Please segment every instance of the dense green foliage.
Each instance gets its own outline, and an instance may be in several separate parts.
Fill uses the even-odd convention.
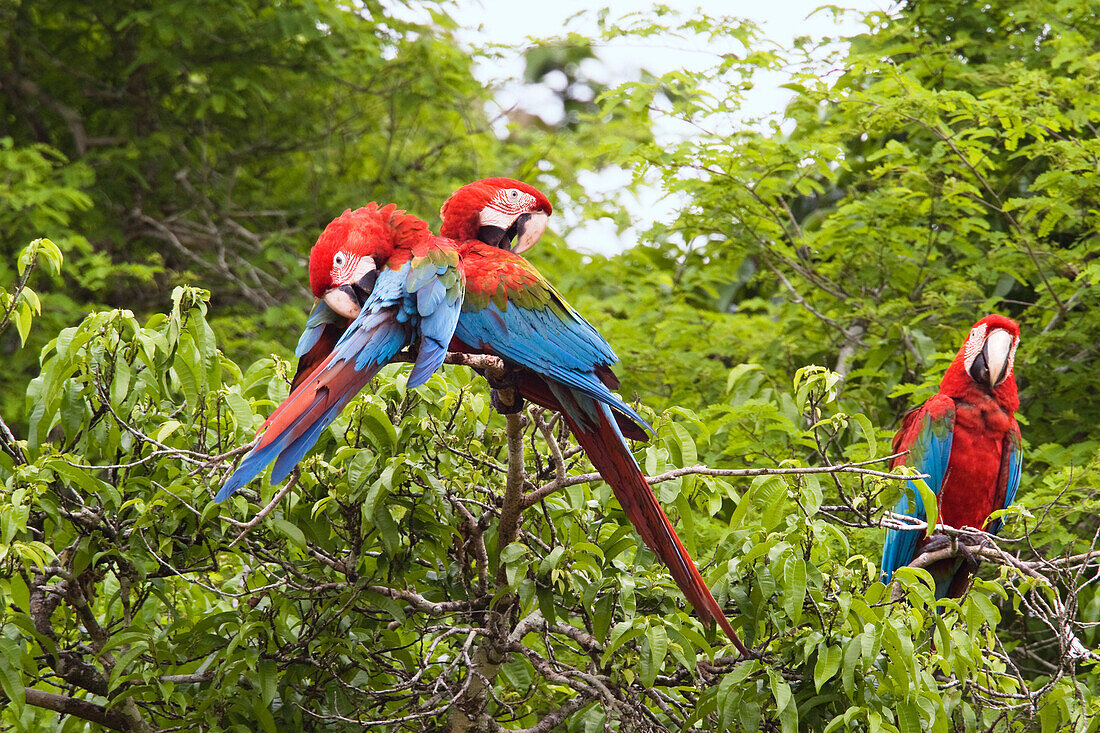
[[[911,3],[894,18],[872,14],[831,77],[797,76],[784,128],[730,130],[729,119],[756,72],[798,60],[801,51],[769,52],[752,28],[729,19],[645,17],[602,33],[725,38],[741,47],[701,73],[683,70],[606,89],[594,102],[567,86],[560,126],[514,115],[503,140],[492,132],[483,89],[442,8],[427,25],[402,21],[370,1],[353,14],[336,2],[96,4],[0,2],[0,42],[10,63],[0,73],[0,302],[0,630],[0,730],[187,730],[502,729],[553,730],[1096,730],[1100,714],[1096,658],[1100,597],[1094,585],[1100,463],[1096,231],[1100,216],[1100,17],[1081,2]],[[511,174],[542,186],[559,209],[627,221],[621,205],[585,196],[576,173],[617,164],[685,202],[674,222],[658,225],[616,258],[581,257],[549,236],[530,255],[623,356],[623,394],[637,395],[658,434],[636,454],[730,617],[759,656],[745,661],[694,618],[561,425],[550,413],[495,414],[483,381],[467,368],[447,366],[421,389],[405,389],[406,368],[389,366],[335,423],[284,488],[258,482],[221,506],[210,499],[262,421],[288,392],[289,354],[308,307],[304,255],[325,222],[350,205],[394,200],[428,220],[454,186],[482,175]],[[896,593],[877,580],[883,510],[900,496],[902,482],[855,472],[752,475],[738,469],[821,467],[885,457],[900,414],[931,394],[970,324],[994,310],[1019,319],[1024,333],[1017,361],[1026,456],[1018,507],[1007,514],[1000,562],[986,562],[966,600],[934,602],[924,570],[901,570]],[[530,81],[558,68],[573,83],[601,40],[568,38],[528,53]],[[656,131],[666,119],[688,121],[695,133],[672,142]]]

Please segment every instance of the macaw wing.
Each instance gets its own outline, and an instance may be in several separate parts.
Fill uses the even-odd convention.
[[[380,369],[419,335],[422,347],[413,370],[420,368],[424,378],[417,382],[410,376],[410,386],[416,386],[429,376],[442,360],[434,343],[457,321],[461,300],[461,287],[456,297],[445,286],[443,296],[423,272],[425,258],[414,257],[397,268],[383,268],[359,314],[350,324],[329,353],[273,413],[262,437],[218,492],[214,500],[222,501],[248,482],[274,460],[271,483],[280,483],[315,443],[322,432]],[[319,341],[305,347],[313,350]]]
[[[524,259],[506,250],[485,246],[475,248],[463,258],[466,263],[467,293],[455,335],[466,344],[525,367],[542,376],[575,389],[623,414],[647,430],[651,430],[643,418],[613,393],[598,375],[618,360],[607,341]]]
[[[1002,464],[998,479],[998,496],[1002,497],[994,504],[995,508],[1006,509],[1014,503],[1020,480],[1022,465],[1022,439],[1017,425],[1013,430],[1008,433],[1003,441]],[[987,531],[998,535],[1003,525],[1003,519],[997,518],[990,522]]]
[[[291,392],[295,390],[331,352],[352,321],[333,311],[324,300],[318,299],[307,321],[306,327],[295,350],[295,356],[299,359],[297,369],[291,384]]]
[[[908,465],[929,476],[925,481],[928,487],[938,496],[942,488],[947,472],[952,445],[955,415],[954,402],[946,396],[936,395],[919,408],[906,416],[894,442],[894,452],[909,450],[908,457],[895,463]],[[896,570],[912,561],[918,542],[927,533],[923,530],[891,530],[887,532],[881,567],[883,582],[888,582]],[[906,493],[894,507],[893,512],[925,521],[927,518],[923,502],[914,482],[906,482]]]
[[[435,240],[424,255],[413,257],[409,264],[405,284],[406,290],[415,301],[416,314],[419,324],[419,346],[417,358],[410,373],[408,387],[420,386],[442,365],[460,317],[466,286],[462,264],[457,251],[451,242],[440,238]]]

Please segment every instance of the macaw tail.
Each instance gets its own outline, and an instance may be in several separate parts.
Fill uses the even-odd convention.
[[[524,398],[550,410],[562,413],[567,413],[555,391],[543,377],[532,372],[525,370],[514,373],[520,393]],[[611,410],[621,434],[627,438],[644,442],[649,440],[649,433],[631,418],[616,411]],[[605,385],[610,380],[604,379]],[[611,370],[605,370],[609,375]],[[610,379],[615,379],[613,373]]]
[[[677,585],[705,624],[712,620],[722,628],[744,658],[752,656],[739,638],[703,579],[693,560],[667,517],[624,440],[610,408],[564,386],[550,384],[565,409],[562,414],[593,465],[613,490],[624,511],[644,541],[668,568]]]
[[[350,320],[337,323],[329,323],[324,325],[313,344],[309,349],[300,355],[297,369],[292,381],[290,391],[294,391],[314,374],[317,368],[334,349],[350,323]]]
[[[277,408],[260,429],[262,437],[217,493],[214,501],[221,502],[248,483],[274,460],[271,483],[280,483],[316,442],[323,431],[390,359],[409,342],[408,329],[389,312],[383,311],[369,317],[340,343]]]

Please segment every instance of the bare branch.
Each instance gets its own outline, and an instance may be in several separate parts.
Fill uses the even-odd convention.
[[[55,712],[62,715],[68,715],[100,725],[110,730],[128,733],[134,730],[129,720],[116,710],[109,710],[105,707],[88,701],[31,688],[25,689],[26,703],[30,705]],[[0,692],[0,700],[6,699]]]
[[[651,485],[671,480],[686,475],[703,475],[721,477],[747,477],[777,475],[797,475],[846,473],[864,475],[891,480],[899,480],[904,481],[929,478],[924,474],[907,474],[893,473],[862,468],[864,466],[891,460],[906,454],[900,453],[884,457],[829,466],[814,467],[780,468],[717,469],[702,465],[696,465],[675,469],[646,478]],[[560,489],[575,485],[603,480],[599,473],[592,472],[568,477],[563,481],[557,478],[523,497],[523,505],[527,508]]]
[[[397,589],[375,585],[367,585],[365,590],[394,599],[404,600],[410,603],[415,609],[436,617],[451,613],[472,611],[486,608],[491,600],[491,596],[486,595],[466,601],[456,601],[434,602],[419,594],[406,589]]]
[[[273,497],[271,501],[258,512],[253,519],[246,523],[235,539],[229,544],[228,549],[231,549],[239,543],[250,531],[262,522],[265,517],[269,514],[294,487],[297,483],[300,477],[300,469],[294,467],[292,477],[277,494]]]

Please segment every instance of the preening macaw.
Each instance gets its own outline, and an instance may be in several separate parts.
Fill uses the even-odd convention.
[[[344,213],[328,225],[311,250],[309,272],[311,289],[318,300],[298,345],[299,366],[289,395],[261,428],[262,438],[217,493],[215,501],[223,501],[275,460],[271,483],[281,482],[318,439],[321,432],[387,362],[405,347],[416,345],[418,353],[407,384],[412,388],[421,384],[442,364],[459,317],[464,289],[463,267],[453,242],[433,235],[425,222],[390,205],[380,208],[375,203]]]
[[[894,465],[909,465],[930,476],[926,484],[938,497],[939,523],[955,528],[970,527],[997,534],[1002,526],[1000,518],[989,522],[989,513],[1012,505],[1019,485],[1022,459],[1021,434],[1014,415],[1019,405],[1014,374],[1014,359],[1021,332],[1016,322],[997,314],[978,320],[944,376],[937,394],[905,416],[893,443],[894,452],[909,451],[908,456],[896,459]],[[924,530],[888,530],[881,570],[884,582],[889,582],[895,571],[911,562],[931,542],[944,541],[942,533],[929,540]],[[935,581],[937,598],[962,596],[966,591],[974,563],[950,558],[928,568]],[[907,496],[900,500],[893,511],[926,521],[923,502],[913,482],[907,482]]]
[[[443,205],[441,235],[456,241],[467,278],[466,296],[450,350],[502,357],[511,372],[506,381],[526,399],[560,413],[593,464],[611,488],[641,537],[669,569],[673,578],[704,622],[715,620],[743,655],[749,656],[662,509],[623,437],[646,440],[651,429],[640,415],[611,391],[620,385],[609,367],[618,360],[607,341],[519,254],[534,244],[545,228],[552,208],[545,196],[529,185],[507,178],[489,178],[462,187]]]

